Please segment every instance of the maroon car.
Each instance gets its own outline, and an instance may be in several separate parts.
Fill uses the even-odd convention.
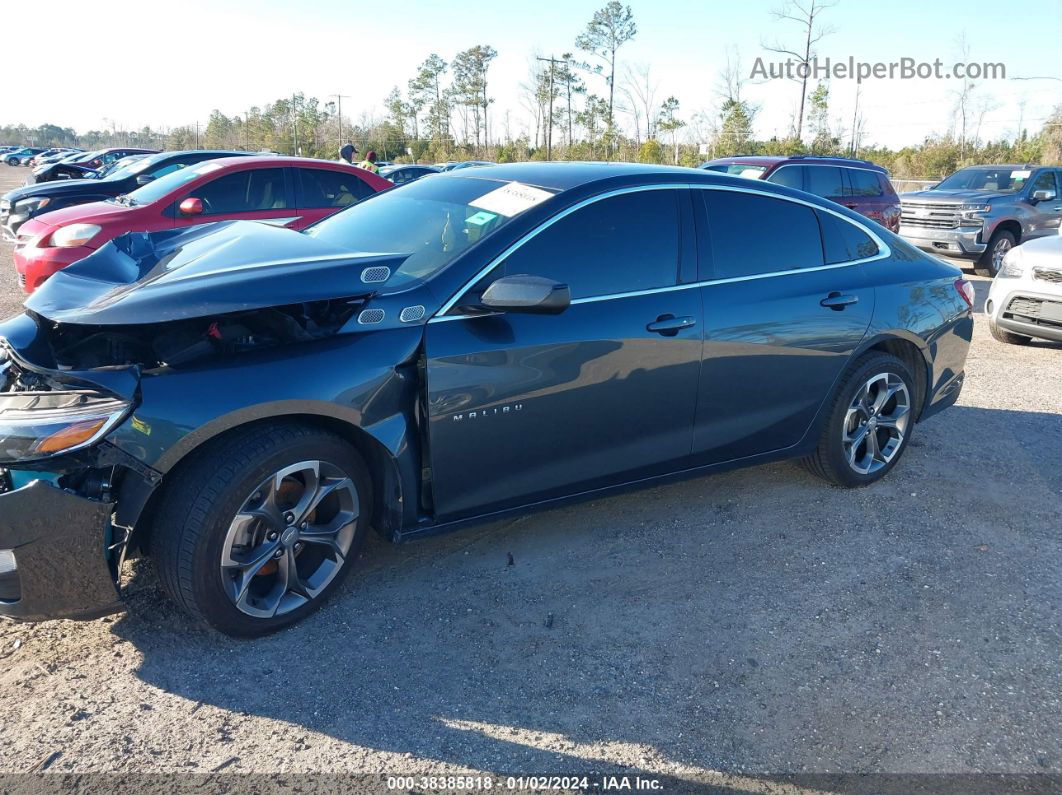
[[[869,161],[837,157],[795,156],[736,156],[711,160],[701,165],[703,169],[771,182],[811,193],[843,205],[877,222],[891,231],[899,232],[900,200],[889,180],[887,170]]]

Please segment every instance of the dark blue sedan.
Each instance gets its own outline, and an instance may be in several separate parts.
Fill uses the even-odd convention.
[[[396,541],[667,478],[796,457],[825,480],[848,488],[874,483],[899,463],[920,421],[953,404],[959,396],[972,329],[972,289],[959,272],[848,209],[796,190],[698,170],[629,165],[545,163],[464,169],[378,193],[302,233],[245,221],[118,238],[53,277],[27,301],[29,312],[0,326],[0,550],[17,549],[0,581],[0,612],[22,618],[87,617],[122,608],[113,576],[122,557],[140,548],[153,555],[163,589],[188,612],[229,635],[258,635],[288,625],[318,606],[349,572],[370,526]]]

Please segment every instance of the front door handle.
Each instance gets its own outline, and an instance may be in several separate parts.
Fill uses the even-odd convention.
[[[820,301],[820,305],[837,311],[842,311],[846,306],[858,303],[858,296],[845,294],[838,292],[831,292],[828,296]]]
[[[658,316],[657,321],[649,323],[646,327],[647,331],[657,333],[666,336],[675,336],[680,330],[694,326],[697,321],[692,317],[688,316],[676,317],[669,314]]]

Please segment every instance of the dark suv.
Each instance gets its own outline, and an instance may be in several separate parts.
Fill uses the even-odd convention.
[[[899,230],[900,200],[889,180],[886,169],[868,161],[836,157],[795,156],[738,156],[715,159],[702,164],[702,168],[727,174],[762,180],[808,192],[845,206],[877,222],[895,233]]]

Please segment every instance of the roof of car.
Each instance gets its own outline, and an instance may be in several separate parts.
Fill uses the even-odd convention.
[[[696,169],[670,166],[623,163],[589,162],[525,162],[454,170],[446,172],[441,176],[449,178],[515,181],[555,190],[568,190],[582,185],[614,178],[631,177],[673,176],[682,175],[701,181],[711,173]]]
[[[357,168],[346,163],[331,160],[285,155],[249,153],[241,155],[223,158],[225,168],[243,164],[283,165],[285,166],[315,164],[343,168]]]
[[[1042,164],[976,164],[962,167],[956,170],[977,169],[1003,169],[1026,170],[1041,168],[1047,168],[1052,167]]]
[[[885,168],[868,160],[830,156],[802,155],[737,155],[735,156],[712,159],[702,164],[701,168],[706,168],[711,165],[738,164],[771,166],[784,162],[822,164],[860,168],[868,168],[885,172]]]

